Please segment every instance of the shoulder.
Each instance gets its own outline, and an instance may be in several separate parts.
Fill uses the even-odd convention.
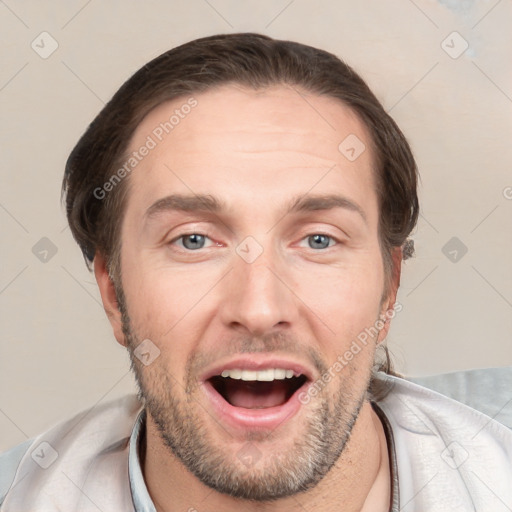
[[[506,426],[512,429],[512,366],[507,367],[478,369],[467,370],[410,379],[413,382],[454,399],[495,419]]]
[[[423,510],[500,510],[504,503],[512,507],[512,431],[494,419],[466,405],[432,390],[406,380],[384,375],[379,375],[391,391],[378,404],[386,416],[391,426],[397,458],[401,504],[412,501]]]
[[[138,413],[143,408],[135,395],[129,395],[119,399],[94,406],[56,425],[47,431],[28,441],[11,449],[0,456],[0,504],[4,504],[6,510],[30,509],[34,510],[59,509],[54,506],[63,499],[62,505],[64,509],[74,502],[72,496],[77,489],[86,485],[94,485],[101,480],[104,484],[110,478],[120,478],[117,473],[127,468],[129,438]],[[72,479],[79,487],[70,484]]]

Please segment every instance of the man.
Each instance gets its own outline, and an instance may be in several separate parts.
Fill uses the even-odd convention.
[[[374,363],[396,311],[401,262],[411,251],[407,238],[417,221],[416,166],[406,139],[358,75],[333,55],[310,47],[254,34],[229,34],[197,40],[170,51],[146,65],[123,85],[87,130],[68,160],[64,182],[69,225],[95,275],[117,341],[128,349],[140,394],[90,410],[8,453],[1,462],[7,489],[2,510],[201,511],[399,511],[508,510],[512,505],[512,435],[505,426],[461,404],[388,374],[390,365]]]

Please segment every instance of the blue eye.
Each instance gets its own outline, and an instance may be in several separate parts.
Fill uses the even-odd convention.
[[[200,249],[204,247],[206,242],[206,236],[199,234],[189,234],[181,236],[178,240],[181,240],[183,247],[190,250],[195,250]]]
[[[327,248],[331,245],[331,242],[334,243],[334,240],[329,236],[321,234],[315,234],[307,237],[309,247],[313,249],[323,249]]]

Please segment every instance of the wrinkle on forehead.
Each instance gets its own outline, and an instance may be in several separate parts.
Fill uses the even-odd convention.
[[[285,149],[287,140],[293,142],[302,137],[301,146],[309,145],[316,148],[318,154],[327,153],[336,150],[340,142],[350,133],[355,132],[370,145],[368,130],[355,112],[339,100],[328,96],[321,96],[298,88],[285,85],[276,85],[263,89],[255,90],[236,84],[220,86],[193,96],[199,104],[168,134],[178,146],[186,140],[190,148],[179,148],[186,151],[195,149],[194,142],[201,135],[207,134],[212,142],[217,143],[233,136],[237,137],[238,148],[232,148],[233,151],[258,152]],[[148,114],[136,130],[130,145],[135,150],[159,124],[166,121],[174,111],[186,102],[187,97],[182,97],[161,104]],[[201,115],[201,123],[187,123],[187,119]],[[268,139],[255,141],[255,132],[261,135],[269,135]],[[296,123],[296,116],[300,112],[301,122]],[[222,122],[222,132],[218,129]],[[234,124],[229,123],[231,117]]]

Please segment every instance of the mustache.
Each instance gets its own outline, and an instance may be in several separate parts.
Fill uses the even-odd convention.
[[[191,379],[198,375],[207,367],[220,359],[225,358],[234,357],[241,354],[255,354],[262,353],[286,355],[287,354],[298,356],[306,363],[308,363],[317,370],[319,374],[323,374],[328,370],[328,366],[322,358],[319,352],[309,345],[300,341],[297,337],[291,334],[283,332],[278,332],[274,333],[270,333],[260,336],[246,336],[234,338],[222,342],[221,346],[215,348],[207,351],[197,349],[191,353],[187,361],[186,368],[186,375]]]

